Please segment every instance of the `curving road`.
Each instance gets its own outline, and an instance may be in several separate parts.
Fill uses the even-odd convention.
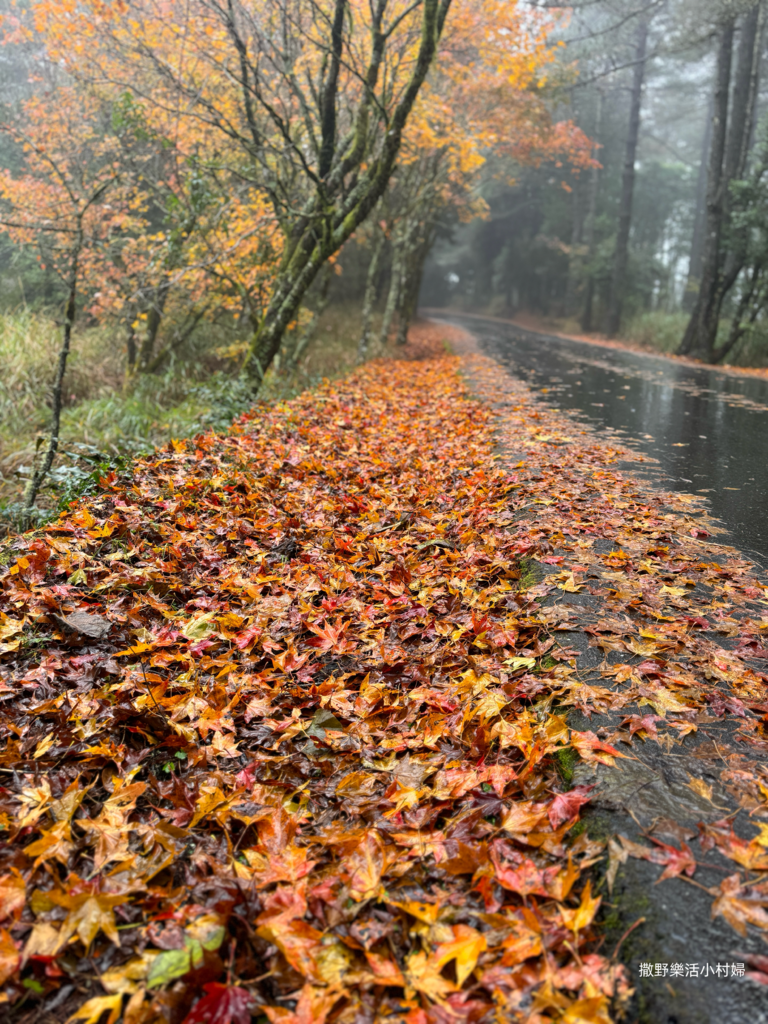
[[[683,364],[658,356],[605,347],[523,329],[515,325],[479,316],[429,313],[431,319],[461,326],[473,334],[486,354],[501,362],[551,404],[587,417],[597,427],[610,430],[659,461],[663,486],[708,497],[712,514],[723,522],[733,542],[768,568],[768,380]]]

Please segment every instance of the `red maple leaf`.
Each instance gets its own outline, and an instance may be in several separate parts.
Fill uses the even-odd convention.
[[[249,1008],[251,997],[246,989],[214,982],[204,985],[205,995],[198,1001],[184,1020],[182,1024],[250,1024],[251,1016]]]
[[[557,795],[550,806],[548,813],[549,819],[553,829],[557,829],[561,823],[577,818],[580,807],[591,799],[589,794],[595,785],[588,786],[577,786],[565,793]]]

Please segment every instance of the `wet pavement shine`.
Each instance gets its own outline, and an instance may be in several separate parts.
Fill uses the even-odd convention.
[[[599,429],[606,429],[658,461],[659,472],[653,475],[662,486],[707,498],[710,511],[728,531],[717,539],[734,544],[768,568],[768,380],[694,366],[650,354],[610,348],[532,331],[478,315],[430,315],[432,320],[455,324],[473,333],[484,353],[500,362],[550,404],[584,417]]]

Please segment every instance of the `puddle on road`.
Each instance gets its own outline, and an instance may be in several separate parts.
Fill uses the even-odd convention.
[[[473,317],[452,316],[440,318],[473,332],[485,353],[501,362],[551,404],[587,417],[594,425],[611,430],[657,460],[665,487],[699,494],[708,500],[711,513],[727,528],[730,540],[768,567],[768,380],[737,376],[618,349],[599,349],[587,343],[553,337]]]

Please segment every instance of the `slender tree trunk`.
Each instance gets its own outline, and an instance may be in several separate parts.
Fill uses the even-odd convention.
[[[404,263],[397,311],[398,319],[398,327],[395,342],[397,346],[403,346],[407,343],[408,330],[411,320],[414,303],[413,294],[418,254],[418,246],[412,246]]]
[[[718,277],[724,195],[722,177],[725,150],[735,17],[731,16],[724,21],[720,33],[713,104],[712,129],[707,181],[707,213],[699,292],[678,353],[687,354],[699,348],[706,333],[709,308]]]
[[[729,119],[729,102],[736,17],[732,15],[723,23],[718,54],[711,153],[708,173],[707,226],[700,291],[679,350],[681,354],[693,353],[709,363],[714,359],[721,308],[726,295],[736,282],[744,261],[743,249],[725,250],[725,238],[730,219],[730,184],[744,173],[752,131],[760,50],[761,28],[760,5],[756,4],[745,15],[740,28],[740,39]]]
[[[373,247],[372,257],[368,269],[362,314],[362,329],[358,349],[358,364],[366,361],[371,340],[373,315],[378,291],[378,279],[382,256],[386,241],[384,230],[377,226]]]
[[[729,336],[721,347],[713,353],[713,362],[720,362],[734,349],[745,333],[748,326],[754,323],[760,311],[761,303],[754,301],[760,285],[762,273],[762,264],[758,261],[752,267],[749,282],[745,286],[731,324]],[[745,313],[752,306],[749,319],[744,323]]]
[[[565,292],[563,304],[563,312],[564,316],[570,316],[575,308],[577,288],[582,257],[577,252],[581,238],[581,234],[583,226],[581,216],[580,189],[574,188],[572,195],[572,226],[569,258]]]
[[[286,368],[289,374],[293,374],[296,370],[299,363],[315,336],[320,318],[328,306],[330,295],[330,285],[333,275],[333,264],[327,263],[322,273],[320,289],[317,306],[310,321],[306,326],[286,361]]]
[[[61,414],[63,403],[63,384],[71,343],[72,331],[76,315],[79,263],[83,242],[82,226],[79,222],[75,244],[71,253],[69,278],[67,284],[67,299],[62,334],[62,343],[58,358],[57,367],[52,390],[52,404],[51,429],[47,448],[41,463],[35,467],[24,494],[24,514],[28,525],[31,518],[31,513],[40,489],[51,468],[59,447]]]
[[[404,283],[408,228],[404,228],[393,241],[393,245],[390,284],[382,322],[379,334],[378,346],[380,350],[387,344],[390,332],[400,301],[400,294]]]
[[[643,15],[639,24],[634,58],[635,63],[631,96],[629,126],[625,154],[613,275],[606,325],[606,332],[609,337],[615,337],[619,332],[626,289],[629,247],[635,175],[635,164],[640,128],[643,85],[646,67],[647,40],[649,25],[648,15]]]
[[[412,250],[410,259],[408,263],[405,285],[401,290],[401,297],[399,313],[399,326],[397,338],[397,344],[406,345],[408,338],[408,328],[416,316],[426,260],[432,245],[433,233],[431,227],[424,230],[424,236],[415,246]]]
[[[160,326],[170,289],[170,282],[165,281],[155,289],[154,299],[147,315],[147,327],[145,336],[141,344],[139,355],[139,367],[142,372],[150,372],[149,368],[153,363],[154,351]]]
[[[595,163],[590,172],[587,212],[584,225],[584,243],[587,249],[587,258],[590,262],[594,258],[595,250],[595,225],[600,171],[600,167]],[[594,276],[590,272],[587,277],[584,305],[581,321],[582,329],[586,332],[592,331],[594,291]],[[603,92],[598,90],[594,135],[595,143],[592,154],[593,160],[597,161],[602,123],[604,99]]]
[[[712,141],[712,130],[714,110],[713,100],[710,99],[705,130],[703,137],[701,157],[697,178],[694,223],[688,274],[682,305],[684,310],[688,312],[692,310],[701,279],[706,221],[707,173],[707,163]]]
[[[131,377],[135,371],[137,358],[137,350],[136,338],[133,313],[129,311],[129,322],[126,343],[127,371],[126,377]]]
[[[160,352],[156,354],[144,368],[146,373],[156,373],[176,349],[181,347],[191,336],[199,323],[203,318],[210,307],[206,305],[194,313],[190,322],[181,330],[177,330],[169,343]]]

